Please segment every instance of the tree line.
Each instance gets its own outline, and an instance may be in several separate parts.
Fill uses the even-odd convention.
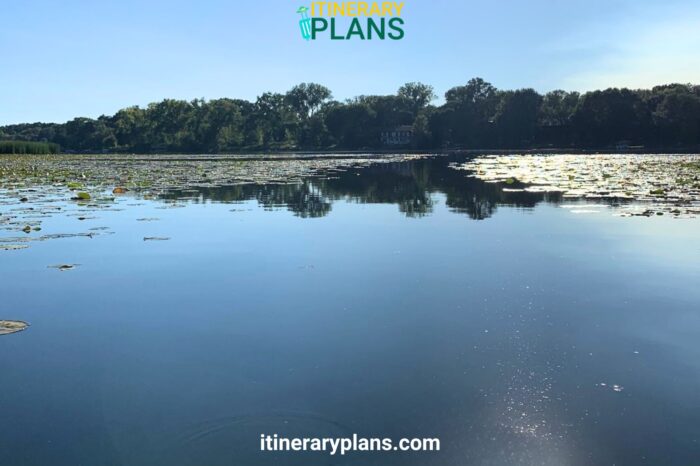
[[[532,89],[500,90],[479,77],[446,91],[443,105],[433,105],[436,96],[430,84],[406,83],[394,95],[363,95],[341,102],[334,99],[329,88],[313,83],[301,83],[285,93],[264,93],[254,101],[224,98],[211,100],[197,99],[190,101],[167,99],[144,107],[128,107],[111,116],[103,115],[96,119],[76,118],[65,123],[30,123],[0,127],[0,140],[47,142],[59,144],[64,151],[91,152],[135,152],[220,153],[259,150],[349,150],[386,148],[381,134],[399,127],[411,129],[410,148],[422,149],[462,148],[469,149],[580,148],[590,149],[615,147],[620,145],[670,149],[691,149],[700,146],[700,85],[672,84],[637,90],[613,88],[583,93],[556,90],[542,95]]]

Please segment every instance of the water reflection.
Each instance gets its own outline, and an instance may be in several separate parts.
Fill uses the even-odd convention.
[[[446,196],[446,204],[453,211],[477,220],[482,220],[491,217],[500,205],[530,208],[543,201],[557,203],[561,201],[561,195],[556,193],[538,193],[519,191],[503,191],[503,183],[489,183],[466,176],[464,172],[451,169],[448,165],[453,162],[464,161],[466,156],[442,156],[404,162],[382,163],[335,173],[325,177],[307,178],[303,182],[292,184],[252,184],[204,188],[191,191],[173,191],[162,197],[169,199],[189,198],[195,202],[211,201],[228,203],[255,200],[266,209],[286,208],[297,216],[304,218],[323,217],[331,211],[333,202],[340,200],[363,203],[396,204],[401,212],[408,217],[420,217],[431,214],[435,203],[433,194],[442,193]],[[518,188],[514,185],[508,188]]]
[[[684,466],[698,463],[700,368],[697,221],[680,222],[664,216],[651,221],[604,216],[573,217],[564,209],[537,208],[528,216],[516,209],[504,209],[490,222],[454,221],[461,218],[486,219],[503,205],[529,209],[541,202],[562,202],[557,195],[505,191],[447,167],[457,156],[323,172],[294,184],[243,185],[169,193],[167,199],[190,199],[193,205],[124,196],[110,202],[85,204],[62,202],[57,188],[48,199],[26,189],[30,204],[2,206],[15,237],[42,214],[41,231],[27,234],[33,247],[2,255],[3,318],[30,321],[30,331],[0,338],[0,449],[2,466],[53,465],[214,466],[235,465],[487,465],[566,466],[659,464]],[[327,455],[261,454],[258,441],[261,433],[307,438],[360,436],[441,438],[440,453]],[[254,202],[270,210],[288,209],[300,217],[326,217],[325,221],[303,222],[284,212],[263,212]],[[82,264],[64,272],[46,266]],[[172,241],[143,241],[147,237],[169,237]],[[406,215],[385,215],[395,207]]]

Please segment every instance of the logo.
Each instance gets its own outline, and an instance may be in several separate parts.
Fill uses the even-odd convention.
[[[401,16],[406,2],[324,2],[311,2],[310,8],[302,5],[296,11],[300,16],[299,25],[302,38],[307,41],[320,39],[341,40],[400,40],[404,38],[404,21]]]
[[[302,6],[296,11],[301,15],[301,19],[299,23],[301,31],[302,36],[305,40],[309,40],[311,37],[311,20],[308,15],[309,8]]]

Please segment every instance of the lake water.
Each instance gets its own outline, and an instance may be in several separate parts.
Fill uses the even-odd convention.
[[[0,318],[31,322],[28,331],[0,337],[0,462],[1,466],[154,465],[180,466],[257,465],[690,465],[700,463],[700,220],[614,216],[609,205],[565,201],[556,194],[507,192],[447,167],[460,157],[438,157],[356,167],[290,185],[266,184],[200,188],[198,193],[172,191],[154,200],[128,195],[117,198],[116,207],[83,215],[54,215],[43,219],[40,235],[95,232],[95,237],[78,236],[33,242],[28,249],[0,252]],[[438,437],[441,452],[325,454],[260,452],[261,433],[300,437]],[[2,215],[31,207],[31,201],[0,204]],[[48,267],[61,264],[80,264],[67,272]]]

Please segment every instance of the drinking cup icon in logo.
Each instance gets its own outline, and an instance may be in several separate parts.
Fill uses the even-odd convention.
[[[296,11],[301,15],[301,19],[299,23],[302,37],[306,40],[309,40],[311,37],[311,20],[308,15],[309,8],[302,6]]]

